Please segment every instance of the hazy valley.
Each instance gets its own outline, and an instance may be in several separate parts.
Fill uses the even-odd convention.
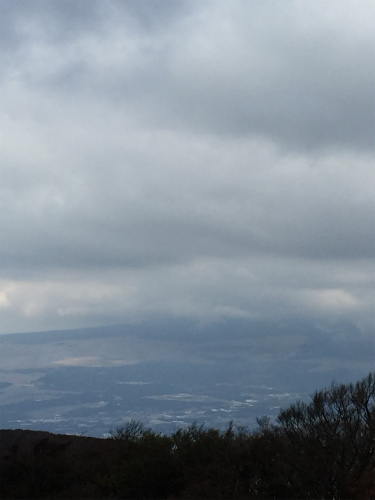
[[[185,321],[170,321],[151,324],[146,323],[77,330],[6,335],[0,337],[1,360],[0,381],[1,410],[0,428],[45,430],[58,433],[80,433],[101,437],[128,419],[136,419],[158,431],[167,433],[194,421],[223,429],[232,418],[237,425],[255,426],[256,417],[265,414],[275,419],[281,407],[286,407],[297,399],[307,399],[316,388],[329,385],[333,379],[342,382],[355,381],[372,369],[375,349],[372,337],[361,333],[353,327],[341,324],[325,328],[305,323],[274,324],[270,322],[228,321],[211,325],[201,325]]]

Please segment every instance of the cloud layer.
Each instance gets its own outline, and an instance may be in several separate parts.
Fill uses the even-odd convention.
[[[186,316],[206,319],[230,316],[283,318],[295,316],[325,318],[330,321],[346,319],[368,329],[373,322],[375,207],[373,186],[374,144],[375,33],[371,23],[372,1],[245,2],[210,1],[192,2],[95,1],[26,3],[17,0],[0,4],[2,24],[0,99],[2,119],[0,206],[0,308],[2,332],[63,328],[118,322],[159,315]]]

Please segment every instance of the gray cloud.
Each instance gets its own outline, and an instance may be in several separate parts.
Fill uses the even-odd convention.
[[[1,58],[2,151],[0,209],[1,245],[0,305],[4,331],[81,326],[157,314],[203,317],[293,315],[340,317],[368,326],[371,322],[371,295],[373,291],[374,219],[375,205],[373,197],[374,127],[373,88],[374,32],[370,23],[371,4],[365,1],[264,3],[223,2],[32,2],[15,1],[1,4],[5,20]]]
[[[55,97],[65,98],[64,92],[93,93],[93,97],[112,101],[125,113],[131,113],[157,127],[163,126],[203,133],[213,133],[233,136],[254,134],[264,136],[285,146],[299,149],[338,148],[373,149],[374,121],[373,89],[375,77],[371,70],[374,57],[373,30],[368,18],[370,3],[348,1],[315,6],[311,2],[303,6],[296,2],[290,3],[287,9],[283,3],[272,2],[265,7],[256,3],[221,2],[182,3],[178,8],[174,2],[158,2],[157,6],[142,2],[83,2],[51,2],[46,10],[42,4],[29,16],[23,9],[25,3],[16,2],[16,14],[23,22],[14,23],[25,42],[14,58],[9,58],[11,67],[17,66],[21,76],[35,85],[62,92]]]

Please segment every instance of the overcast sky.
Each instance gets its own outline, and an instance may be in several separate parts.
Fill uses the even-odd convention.
[[[207,321],[230,317],[285,319],[296,317],[329,322],[349,321],[368,331],[374,326],[375,264],[375,53],[374,2],[370,0],[194,0],[130,0],[0,0],[0,81],[1,135],[0,194],[0,333],[80,327],[173,316]]]

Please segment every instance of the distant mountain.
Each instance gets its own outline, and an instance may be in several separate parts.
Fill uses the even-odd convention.
[[[190,321],[169,320],[152,323],[143,323],[64,331],[26,333],[0,336],[0,398],[1,404],[0,427],[10,429],[22,428],[62,433],[83,433],[93,436],[102,436],[125,420],[138,419],[160,432],[171,432],[176,428],[195,421],[222,429],[232,418],[237,424],[253,426],[257,416],[266,414],[275,419],[281,407],[285,407],[297,399],[307,399],[314,389],[330,384],[333,379],[345,383],[359,379],[372,369],[375,352],[374,338],[347,324],[326,326],[295,322],[276,324],[271,322],[234,320],[204,326]]]

